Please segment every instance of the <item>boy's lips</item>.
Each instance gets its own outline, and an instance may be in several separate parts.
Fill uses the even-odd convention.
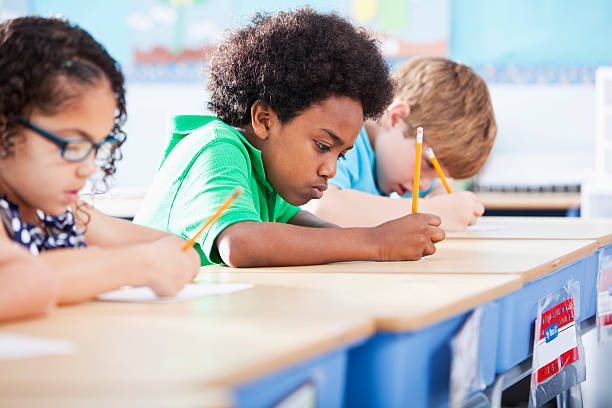
[[[323,195],[323,193],[326,189],[327,191],[327,184],[320,184],[322,185],[317,185],[312,187],[312,194],[315,199],[320,199]]]
[[[401,184],[399,184],[397,185],[396,186],[394,191],[399,195],[402,196],[406,194],[406,193],[410,191],[402,185]]]

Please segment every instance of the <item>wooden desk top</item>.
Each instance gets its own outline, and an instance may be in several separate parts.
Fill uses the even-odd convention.
[[[581,239],[597,240],[600,247],[612,244],[612,218],[592,219],[557,217],[481,217],[473,231],[447,232],[447,238],[510,239]]]
[[[28,394],[14,395],[0,395],[0,405],[4,408],[34,408],[38,407],[45,408],[79,408],[83,407],[94,408],[127,407],[165,408],[176,407],[221,408],[230,408],[234,406],[231,394],[224,390],[211,388],[196,390],[169,396],[165,394],[161,394],[151,387],[145,390],[139,388],[140,395],[136,396],[131,394],[132,390],[125,394],[115,392],[106,394],[97,392],[93,395],[89,395],[81,390],[70,389],[56,390],[54,395],[37,396],[35,391],[29,390]]]
[[[115,217],[131,219],[134,217],[139,207],[141,202],[144,198],[144,193],[143,195],[125,196],[112,196],[108,197],[102,196],[97,196],[93,199],[86,196],[81,198],[88,203],[101,212]]]
[[[0,393],[5,399],[36,395],[42,398],[59,394],[88,397],[103,395],[120,399],[152,395],[171,400],[198,395],[209,388],[225,390],[239,383],[271,373],[365,338],[373,333],[374,325],[369,317],[354,313],[351,307],[335,299],[327,292],[300,288],[281,288],[273,286],[258,285],[246,291],[183,302],[160,304],[143,304],[92,302],[81,305],[61,308],[50,318],[1,325],[0,331],[74,341],[78,350],[76,354],[0,362]]]
[[[486,209],[517,209],[536,210],[540,209],[559,210],[563,210],[580,207],[581,203],[580,193],[576,192],[495,192],[477,192],[476,194]]]
[[[377,274],[388,273],[436,273],[481,274],[485,273],[502,274],[519,274],[525,283],[533,280],[593,253],[598,249],[597,241],[591,240],[500,240],[451,239],[437,244],[437,251],[434,255],[418,261],[396,262],[354,262],[294,267],[258,268],[242,268],[241,271],[288,273],[373,273]]]
[[[522,287],[521,278],[517,275],[506,274],[502,275],[486,274],[477,275],[439,274],[362,274],[358,276],[342,273],[317,274],[296,272],[289,274],[245,272],[239,269],[224,267],[205,267],[197,280],[211,280],[219,282],[249,282],[259,285],[270,285],[287,288],[305,288],[328,292],[336,298],[352,306],[355,312],[369,316],[376,321],[376,329],[386,331],[414,331],[472,309],[479,305],[501,297]]]

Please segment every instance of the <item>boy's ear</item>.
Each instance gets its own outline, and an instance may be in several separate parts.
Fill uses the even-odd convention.
[[[273,121],[276,120],[276,114],[271,108],[264,105],[259,101],[255,101],[251,107],[251,124],[255,134],[259,139],[265,140],[268,138]]]
[[[394,127],[400,123],[409,115],[411,110],[409,105],[403,102],[395,100],[387,109],[384,114],[384,120],[390,127]]]

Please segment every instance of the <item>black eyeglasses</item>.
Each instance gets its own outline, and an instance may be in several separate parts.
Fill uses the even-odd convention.
[[[77,162],[85,160],[93,149],[95,153],[95,159],[98,161],[107,161],[121,145],[121,141],[111,136],[109,136],[100,142],[96,143],[88,139],[65,139],[30,122],[22,117],[18,117],[17,120],[26,127],[55,144],[60,148],[60,156],[66,160],[72,162]]]

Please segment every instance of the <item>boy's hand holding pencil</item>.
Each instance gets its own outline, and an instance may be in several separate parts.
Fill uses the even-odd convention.
[[[379,252],[378,261],[384,261],[417,260],[425,256],[435,253],[435,244],[445,238],[445,234],[443,230],[438,228],[441,222],[440,218],[435,215],[418,213],[420,214],[411,214],[379,225],[371,229],[374,236],[372,238],[373,242],[379,243]]]

